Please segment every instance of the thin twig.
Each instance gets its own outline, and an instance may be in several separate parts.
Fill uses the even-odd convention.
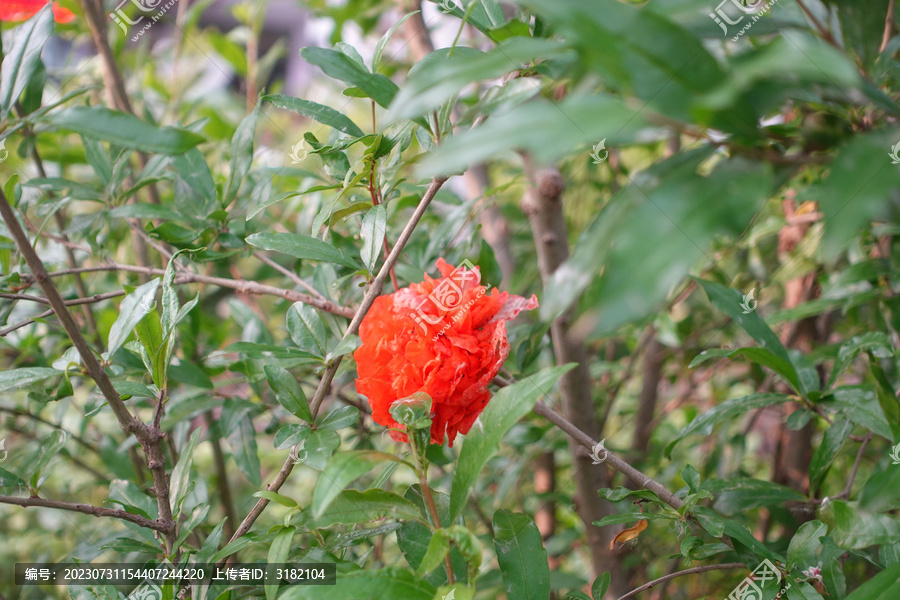
[[[293,271],[281,265],[267,256],[259,252],[253,252],[252,255],[259,260],[269,266],[291,279],[295,284],[299,285],[311,293],[312,295],[321,300],[326,300],[325,296],[315,288],[309,284]]]
[[[681,571],[669,574],[649,582],[637,588],[618,598],[617,600],[625,600],[634,596],[641,592],[651,588],[656,585],[672,579],[686,575],[711,571],[744,568],[747,566],[742,563],[727,563],[719,565],[708,565],[695,567]]]
[[[796,0],[796,2],[804,13],[808,17],[822,37],[830,44],[840,50],[844,50],[828,30],[824,27],[805,5],[802,0]]]
[[[246,280],[239,281],[220,277],[209,276],[187,272],[178,274],[175,284],[202,283],[235,290],[239,293],[277,296],[293,302],[302,302],[331,313],[350,318],[354,315],[353,309],[339,305],[331,301],[318,299],[306,294]],[[121,271],[138,273],[146,275],[163,275],[166,270],[152,267],[144,267],[113,262],[109,262],[103,265],[56,271],[48,274],[50,278],[82,272],[105,271]]]
[[[165,533],[167,529],[164,523],[129,513],[123,510],[104,508],[91,505],[51,500],[37,497],[27,497],[29,498],[6,496],[0,496],[0,503],[4,504],[17,505],[23,507],[45,507],[71,511],[101,517],[112,517],[131,522],[140,526]]]
[[[885,50],[890,40],[892,35],[895,17],[895,0],[890,0],[886,17],[882,41],[879,50],[879,54]]]
[[[851,493],[853,484],[855,479],[863,456],[869,443],[874,436],[873,432],[869,432],[864,438],[862,442],[852,468],[851,473],[844,491],[836,497],[843,498],[849,498]]]

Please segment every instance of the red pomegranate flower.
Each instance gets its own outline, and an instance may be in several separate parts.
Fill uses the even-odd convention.
[[[436,264],[443,277],[434,280],[426,274],[425,281],[377,298],[360,325],[361,346],[353,353],[358,366],[357,391],[368,399],[376,422],[389,428],[400,428],[389,412],[392,403],[422,391],[432,397],[431,443],[442,444],[446,433],[451,447],[458,433],[467,433],[490,399],[488,385],[500,369],[509,352],[505,323],[523,310],[534,310],[538,305],[536,296],[527,299],[493,289],[488,295],[486,286],[480,284],[480,272],[465,260],[467,267],[455,269],[440,258]],[[390,431],[396,441],[408,441],[406,435],[398,431]]]
[[[10,22],[27,20],[37,13],[40,9],[48,3],[48,0],[3,0],[0,3],[0,21],[8,21]],[[67,23],[74,19],[75,15],[69,10],[54,4],[52,8],[55,20],[60,23]]]

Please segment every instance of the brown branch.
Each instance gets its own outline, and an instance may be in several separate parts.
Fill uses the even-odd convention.
[[[160,526],[164,528],[170,550],[175,540],[175,525],[168,499],[168,483],[160,442],[162,435],[157,428],[150,428],[134,417],[121,399],[78,327],[52,281],[42,261],[30,243],[4,193],[0,190],[0,214],[17,246],[67,334],[81,356],[82,363],[110,406],[122,430],[126,433],[134,434],[142,446],[148,458],[148,463],[154,478],[154,489],[157,499]]]
[[[565,183],[559,171],[554,168],[535,170],[528,156],[522,155],[529,186],[521,202],[521,208],[531,227],[542,281],[546,287],[553,273],[569,258],[568,234],[564,216],[562,196]],[[592,386],[587,349],[583,342],[572,337],[569,329],[576,312],[570,307],[551,323],[550,331],[556,364],[576,363],[576,367],[560,378],[560,393],[565,416],[571,420],[577,419],[585,433],[591,438],[600,437],[601,432],[591,391]],[[594,468],[588,453],[581,451],[573,440],[569,440],[569,449],[572,456],[578,514],[585,526],[585,533],[591,553],[594,577],[605,571],[617,572],[622,569],[619,556],[611,551],[606,533],[592,524],[611,514],[613,508],[597,495],[597,490],[610,486],[604,470]],[[613,593],[623,593],[622,582],[617,579]]]
[[[125,295],[125,290],[97,294],[87,298],[81,298],[63,301],[66,306],[90,304],[107,299]],[[0,330],[0,337],[4,337],[15,330],[33,323],[38,319],[46,318],[54,314],[53,308],[32,317]],[[50,303],[44,298],[29,296],[23,298],[19,298],[35,301],[41,303]],[[3,293],[0,297],[17,296],[14,294],[7,294]]]
[[[796,2],[807,17],[808,17],[822,37],[830,44],[836,48],[843,51],[843,49],[828,30],[825,28],[805,5],[802,0],[796,0]]]
[[[854,462],[849,479],[845,488],[836,498],[849,498],[861,461],[869,443],[874,436],[873,432],[869,432],[864,438],[862,442]]]
[[[717,570],[738,569],[747,567],[742,563],[727,563],[719,565],[708,565],[695,567],[681,571],[669,574],[649,582],[637,588],[618,598],[617,600],[625,600],[634,596],[641,592],[651,588],[656,585],[672,579],[686,575]]]
[[[612,452],[608,450],[606,462],[611,466],[644,488],[656,493],[664,502],[677,510],[684,504],[681,500],[661,484],[635,468]],[[558,413],[539,400],[534,407],[534,413],[542,416],[561,429],[577,442],[587,449],[593,449],[598,442],[585,433],[564,416]]]
[[[890,40],[892,35],[895,17],[895,0],[890,0],[886,17],[882,41],[879,48],[879,54],[885,50]]]
[[[226,519],[224,530],[228,537],[233,536],[236,519],[236,515],[227,474],[227,468],[220,440],[221,434],[217,423],[211,411],[205,411],[204,417],[208,432],[208,438],[212,444],[217,480],[217,487]]]
[[[344,337],[355,335],[362,320],[382,290],[390,271],[437,192],[447,179],[443,177],[436,177],[432,181],[413,214],[401,233],[391,253],[385,260],[378,274],[373,281],[350,324]],[[342,360],[341,356],[335,358],[325,371],[310,404],[311,414],[315,418]],[[269,499],[261,498],[240,524],[229,543],[246,534],[269,503]],[[277,492],[287,479],[294,467],[293,459],[289,456],[272,482],[266,486],[266,490]],[[228,557],[223,557],[217,566],[223,566]]]
[[[181,272],[176,279],[175,284],[202,283],[209,284],[228,289],[234,289],[239,293],[261,295],[274,295],[293,302],[303,302],[326,312],[349,318],[353,317],[354,313],[353,309],[339,305],[331,301],[318,299],[309,295],[256,282],[243,280],[235,280],[186,272]],[[145,267],[112,262],[102,265],[57,271],[48,274],[49,278],[83,272],[116,271],[132,272],[147,275],[163,275],[166,270],[152,267]]]
[[[321,300],[326,300],[325,296],[304,280],[295,272],[281,265],[264,254],[257,252],[253,252],[252,255],[259,260],[287,277],[296,284],[301,286],[317,298]]]
[[[143,527],[166,533],[167,529],[163,523],[117,509],[112,509],[85,504],[51,500],[37,497],[21,498],[23,497],[0,496],[0,504],[7,504],[25,507],[43,507],[64,510],[101,517],[112,517],[131,522]]]

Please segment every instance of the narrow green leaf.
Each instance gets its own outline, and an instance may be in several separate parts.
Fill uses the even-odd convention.
[[[303,350],[310,352],[322,357],[326,356],[327,340],[327,335],[324,322],[316,309],[298,301],[289,308],[287,316],[287,325],[289,334],[296,345]]]
[[[264,490],[265,491],[258,491],[253,494],[254,497],[264,498],[268,500],[289,508],[293,508],[298,507],[297,502],[288,497],[278,493]]]
[[[312,424],[313,419],[308,404],[306,396],[296,379],[284,368],[271,365],[265,365],[264,370],[266,377],[280,404],[293,415]]]
[[[489,403],[465,438],[454,475],[451,493],[450,515],[451,521],[458,515],[468,499],[469,492],[484,465],[497,451],[504,435],[518,420],[530,412],[538,398],[549,393],[560,377],[573,368],[574,363],[562,366],[546,369],[512,385],[502,388]]]
[[[109,331],[107,355],[111,357],[123,345],[134,329],[155,306],[155,297],[161,281],[158,277],[137,288],[123,299],[119,308],[119,314]]]
[[[847,597],[846,600],[893,600],[900,597],[900,562],[873,576]]]
[[[251,245],[266,250],[279,252],[296,258],[335,263],[355,269],[359,268],[358,264],[332,245],[309,236],[290,233],[257,233],[247,237],[245,241]]]
[[[320,67],[325,74],[358,88],[380,105],[386,108],[391,102],[398,89],[392,81],[383,75],[370,73],[363,67],[341,52],[329,49],[314,47],[307,47],[300,50],[301,56],[310,63]]]
[[[290,552],[291,543],[296,529],[295,527],[283,527],[276,535],[270,547],[267,557],[268,564],[281,564],[286,563]],[[266,597],[266,600],[275,600],[279,586],[278,584],[264,585]]]
[[[258,103],[251,113],[245,117],[237,127],[232,139],[229,177],[223,196],[221,208],[227,208],[236,196],[243,180],[249,171],[253,157],[255,130],[260,108]]]
[[[236,464],[252,485],[257,487],[261,485],[260,464],[257,451],[256,434],[250,415],[246,415],[238,420],[237,425],[227,438]]]
[[[174,551],[177,551],[190,535],[196,527],[202,524],[209,512],[210,508],[209,504],[204,503],[197,506],[192,510],[190,515],[178,527],[179,534],[174,547]]]
[[[755,310],[745,314],[743,307],[744,295],[734,289],[712,282],[699,279],[694,279],[702,286],[713,305],[728,316],[758,342],[761,346],[789,364],[793,365],[789,355],[777,336]],[[788,373],[784,375],[794,388],[805,396],[809,390],[803,386],[795,369],[791,366],[792,373]]]
[[[318,430],[331,430],[335,431],[356,424],[359,420],[359,410],[353,406],[344,406],[335,409],[325,416],[318,425]]]
[[[4,371],[0,372],[0,392],[4,392],[22,387],[54,376],[61,375],[61,372],[55,369],[43,367],[28,367]]]
[[[540,533],[533,519],[528,515],[500,509],[493,516],[494,544],[507,595],[512,598],[527,600],[545,600],[550,595],[550,574],[547,559],[547,553],[543,545]]]
[[[609,572],[604,572],[597,577],[593,583],[591,589],[591,595],[593,600],[602,600],[606,593],[611,581],[611,576]]]
[[[709,435],[718,424],[731,420],[752,410],[775,404],[790,401],[789,396],[782,394],[754,394],[747,396],[728,400],[697,417],[683,429],[676,439],[666,448],[666,455],[671,457],[671,452],[675,445],[687,436],[692,434]]]
[[[270,94],[261,98],[276,106],[287,109],[315,120],[323,124],[348,134],[354,137],[362,137],[366,134],[350,119],[335,109],[311,101],[278,94]]]
[[[385,34],[381,38],[377,44],[374,51],[372,61],[372,71],[375,72],[379,71],[382,61],[383,52],[396,30],[412,16],[420,11],[416,10],[406,14],[401,19],[391,26]]]
[[[197,428],[192,433],[188,442],[181,452],[177,463],[173,469],[170,478],[170,503],[173,515],[176,519],[180,513],[182,504],[185,498],[193,488],[193,482],[190,471],[192,466],[194,450],[199,442],[201,435],[201,429]]]
[[[370,272],[374,271],[375,265],[381,252],[386,230],[386,212],[384,206],[379,204],[368,211],[363,219],[360,233],[363,243],[360,252],[363,263]]]
[[[362,492],[355,490],[344,490],[337,495],[321,515],[315,519],[315,527],[326,527],[336,524],[357,524],[386,518],[400,520],[420,520],[421,516],[416,506],[408,500],[396,494],[378,489],[372,489]]]
[[[141,120],[130,114],[112,110],[99,106],[75,106],[50,113],[40,119],[59,129],[66,130],[112,143],[125,148],[162,154],[175,155],[182,154],[204,141],[204,137],[186,130],[169,127],[158,127]]]
[[[381,452],[362,450],[337,454],[333,457],[319,477],[314,488],[312,500],[313,517],[317,519],[323,515],[331,502],[342,492],[347,485],[371,469],[377,464],[387,461],[401,461],[397,456]]]
[[[175,194],[175,201],[180,213],[185,216],[198,219],[205,219],[218,208],[216,188],[209,167],[203,154],[196,148],[192,148],[182,155],[178,156],[173,160],[172,164],[188,193],[184,194]]]
[[[437,568],[443,561],[450,549],[450,542],[444,529],[437,529],[432,536],[420,563],[416,570],[416,577],[421,577]]]
[[[730,358],[739,357],[744,357],[755,363],[771,369],[781,377],[797,391],[800,386],[800,379],[794,365],[789,361],[764,348],[754,347],[733,349],[713,349],[702,352],[690,363],[690,369],[710,359],[726,357]]]
[[[54,16],[48,5],[14,30],[14,37],[11,46],[3,59],[3,68],[0,74],[0,122],[5,119],[41,62],[42,49],[52,33],[54,25]]]

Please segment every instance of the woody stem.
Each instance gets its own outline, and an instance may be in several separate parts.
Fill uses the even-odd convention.
[[[434,525],[436,529],[441,527],[441,523],[437,509],[427,481],[427,464],[424,454],[424,448],[419,444],[414,430],[408,430],[408,436],[411,441],[412,452],[416,462],[416,469],[418,473],[420,484],[425,502],[431,515]],[[449,551],[445,556],[445,566],[449,585],[453,585],[455,581]]]

